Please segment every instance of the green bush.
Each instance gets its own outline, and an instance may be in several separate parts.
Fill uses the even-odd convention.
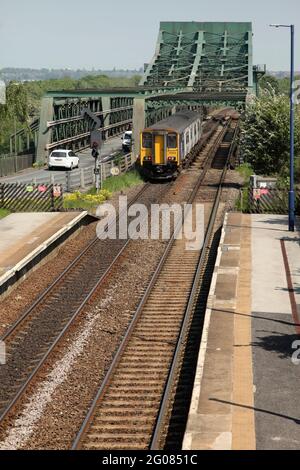
[[[268,175],[280,175],[284,176],[288,175],[289,169],[289,120],[290,112],[289,98],[283,94],[277,94],[271,90],[264,90],[259,98],[255,98],[251,104],[247,107],[244,121],[242,122],[241,141],[241,153],[243,160],[251,165],[257,174]],[[298,109],[295,119],[295,157],[300,156],[300,114]]]
[[[67,209],[73,209],[77,208],[84,209],[90,209],[97,206],[105,201],[111,197],[111,193],[108,191],[103,189],[97,193],[92,194],[88,193],[84,194],[79,191],[69,194],[64,195],[64,207]]]
[[[43,168],[45,165],[46,164],[42,161],[36,161],[38,162],[34,162],[32,166],[34,167],[32,168],[36,168],[38,169]]]
[[[252,167],[249,163],[244,163],[237,167],[236,169],[240,175],[244,178],[245,182],[249,182],[249,180],[250,176],[254,174],[254,171]]]

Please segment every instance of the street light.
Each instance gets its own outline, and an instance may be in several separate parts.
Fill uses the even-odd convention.
[[[289,231],[294,231],[295,221],[295,207],[294,184],[294,101],[293,97],[294,71],[294,31],[295,29],[293,25],[272,24],[269,26],[279,28],[281,27],[286,28],[290,28],[291,34],[291,60],[290,83],[290,180],[289,203]]]

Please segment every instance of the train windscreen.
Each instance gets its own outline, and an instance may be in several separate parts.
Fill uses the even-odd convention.
[[[150,133],[146,133],[145,131],[142,136],[142,144],[143,148],[152,148],[152,134]]]
[[[167,139],[167,147],[170,148],[177,148],[177,135],[175,134],[168,134]]]

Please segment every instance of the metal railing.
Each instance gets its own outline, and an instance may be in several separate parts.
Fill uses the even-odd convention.
[[[117,174],[121,174],[125,173],[133,168],[131,153],[119,157],[111,161],[102,163],[99,164],[100,178],[100,182],[101,188],[104,181],[110,177],[112,177]],[[77,189],[85,189],[91,186],[95,185],[95,176],[94,172],[95,168],[93,165],[89,167],[80,169],[80,172],[66,172],[66,182],[65,189],[67,192],[71,192]],[[55,178],[53,174],[52,184],[56,183],[55,182]]]
[[[95,184],[94,166],[91,166],[70,171],[59,171],[55,172],[51,171],[48,175],[46,171],[42,174],[38,174],[38,176],[34,177],[30,175],[26,178],[26,174],[22,175],[21,183],[28,184],[35,184],[33,185],[44,184],[61,185],[65,192],[70,192],[81,189],[83,190],[87,189]],[[114,160],[100,164],[101,184],[114,173],[124,173],[133,168],[131,153],[128,154],[117,156]],[[117,171],[112,171],[113,168],[117,168]]]

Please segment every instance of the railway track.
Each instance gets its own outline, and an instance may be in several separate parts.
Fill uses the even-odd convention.
[[[226,133],[222,144],[217,152],[212,164],[213,168],[221,169],[221,163],[223,159],[223,166],[220,185],[216,194],[213,208],[210,218],[202,251],[193,283],[190,296],[176,349],[173,357],[160,408],[151,442],[150,449],[155,450],[163,448],[167,450],[180,450],[185,431],[193,389],[196,369],[206,306],[208,296],[220,239],[222,222],[224,217],[224,209],[218,208],[221,199],[222,185],[225,179],[227,167],[235,149],[235,144],[238,133],[238,121],[232,121],[231,125]],[[224,168],[224,158],[227,163]]]
[[[199,251],[186,251],[186,239],[176,240],[177,227],[166,247],[164,254],[154,274],[107,374],[94,400],[83,424],[73,444],[73,449],[138,449],[157,448],[166,425],[165,421],[171,398],[182,352],[182,348],[191,319],[192,306],[197,292],[196,283],[200,281],[219,205],[222,185],[226,174],[227,163],[230,157],[231,143],[224,142],[224,137],[230,128],[225,128],[211,149],[209,157],[204,164],[203,171],[190,197],[189,202],[199,203],[203,202],[204,190],[202,186],[210,186],[206,218],[206,233],[204,246],[199,257]],[[213,163],[218,161],[217,152],[222,146],[227,148],[226,158],[220,154],[219,159],[223,159],[222,169],[219,173],[218,181],[212,179],[209,170]]]
[[[129,240],[99,240],[96,236],[88,245],[48,288],[42,292],[20,318],[0,339],[6,343],[7,359],[6,364],[1,366],[0,371],[0,425],[11,411],[41,368],[52,351],[91,298],[99,286],[105,280],[129,242]],[[152,186],[147,183],[131,202],[130,205],[138,201],[147,205],[157,202],[161,195],[167,191],[169,185],[158,185]]]
[[[2,336],[1,340],[5,341],[7,348],[7,364],[0,367],[0,424],[2,424],[22,398],[28,387],[41,369],[50,355],[103,281],[107,278],[117,260],[128,244],[129,240],[107,240],[103,250],[103,240],[100,244],[96,237],[86,248],[34,302],[24,313],[18,321]],[[170,184],[164,185],[145,186],[138,194],[131,203],[138,201],[147,204],[155,202],[167,191]],[[216,131],[216,139],[208,143],[205,162],[201,161],[201,168],[207,169],[215,150],[223,136],[225,131],[219,130],[219,135]]]
[[[7,359],[6,364],[1,366],[0,371],[0,429],[3,428],[4,422],[21,399],[29,386],[42,368],[51,353],[59,343],[102,283],[106,280],[120,256],[125,250],[130,240],[100,240],[96,236],[80,254],[67,267],[48,288],[44,290],[24,312],[16,323],[11,326],[0,339],[6,343]],[[147,205],[158,202],[174,183],[150,185],[146,184],[130,203],[131,205],[137,202]],[[208,150],[212,144],[208,144]]]

